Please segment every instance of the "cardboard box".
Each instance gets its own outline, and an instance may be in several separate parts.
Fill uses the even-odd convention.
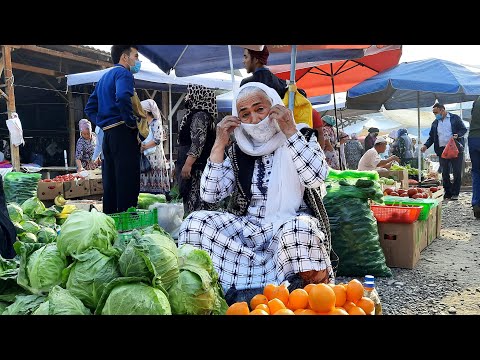
[[[430,213],[426,221],[428,226],[428,232],[427,236],[428,244],[426,245],[430,245],[437,237],[437,206],[431,208]]]
[[[419,251],[421,252],[429,245],[428,236],[429,223],[428,220],[418,220],[419,225],[420,229],[420,233],[424,233],[426,235],[418,239]]]
[[[408,177],[408,172],[406,169],[402,171],[401,170],[393,171],[380,171],[378,172],[380,177],[392,178],[396,181],[401,183],[401,188],[403,189],[407,189],[409,188]]]
[[[46,182],[40,181],[38,182],[37,193],[37,197],[41,200],[53,200],[56,196],[65,194],[64,193],[63,184],[63,182]]]
[[[441,232],[442,218],[442,202],[439,202],[436,208],[437,211],[436,216],[436,237],[440,237]]]
[[[65,199],[68,199],[81,197],[90,195],[90,184],[88,179],[76,179],[78,180],[74,180],[67,182],[63,182],[64,196]]]
[[[101,178],[99,179],[91,179],[89,180],[90,186],[90,195],[101,194],[103,194],[103,183]]]
[[[425,222],[416,221],[410,224],[390,223],[377,223],[380,243],[384,253],[386,261],[386,265],[390,267],[395,267],[413,269],[420,258],[420,249],[422,245],[422,241],[427,238],[427,227]]]

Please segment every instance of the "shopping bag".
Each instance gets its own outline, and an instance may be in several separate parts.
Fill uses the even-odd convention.
[[[457,158],[459,154],[459,150],[456,144],[455,138],[451,137],[444,149],[442,153],[441,157],[445,159],[450,159]]]
[[[144,139],[148,136],[149,132],[149,128],[147,120],[147,117],[141,105],[140,99],[139,98],[136,92],[134,92],[134,97],[133,95],[131,99],[132,101],[132,106],[134,114],[138,117],[137,126],[139,133]]]
[[[140,157],[140,173],[147,173],[151,171],[152,169],[151,164],[148,158],[142,153]]]
[[[311,128],[313,127],[312,110],[312,105],[309,100],[305,97],[296,89],[294,96],[294,110],[293,110],[295,122],[298,124],[301,123],[305,123]],[[285,106],[288,107],[289,103],[290,92],[288,90],[282,100]]]
[[[16,146],[22,145],[26,144],[25,143],[23,136],[23,130],[22,125],[17,113],[16,112],[12,112],[12,117],[8,119],[7,119],[6,123],[8,128],[11,139],[12,144]]]

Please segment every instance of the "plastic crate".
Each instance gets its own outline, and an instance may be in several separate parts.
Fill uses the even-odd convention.
[[[386,205],[407,206],[421,206],[422,208],[418,220],[427,220],[430,213],[430,209],[438,205],[438,199],[430,199],[432,198],[424,199],[414,199],[401,197],[391,196],[384,196],[383,200]]]
[[[116,228],[118,232],[128,231],[139,228],[150,226],[158,223],[158,214],[156,208],[149,210],[136,209],[132,207],[125,212],[112,214],[108,215],[114,219]]]
[[[411,223],[415,222],[418,218],[422,209],[422,206],[405,206],[375,205],[371,204],[371,209],[374,215],[378,222],[393,223]]]

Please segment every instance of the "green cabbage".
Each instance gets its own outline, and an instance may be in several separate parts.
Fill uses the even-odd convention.
[[[23,217],[23,211],[21,207],[16,203],[9,203],[8,205],[7,203],[7,208],[10,219],[14,222],[21,222]]]
[[[57,246],[61,253],[68,256],[75,254],[79,254],[91,248],[95,248],[105,254],[109,255],[115,253],[112,245],[117,236],[117,232],[114,220],[106,214],[92,210],[91,212],[79,210],[70,214],[65,222],[62,226],[60,234],[57,240]]]
[[[204,287],[202,278],[209,278],[209,276],[205,270],[197,269],[196,273],[188,270],[182,270],[176,283],[175,283],[168,292],[173,315],[182,315],[186,314],[193,315],[207,315],[211,314],[214,308],[216,295],[214,288],[212,286]],[[203,276],[198,275],[198,273],[202,274]]]
[[[54,216],[41,216],[37,218],[37,224],[41,226],[52,228],[55,228],[56,224],[56,217]]]
[[[37,243],[38,241],[36,235],[28,232],[24,232],[19,235],[18,236],[19,240],[24,242],[31,243]]]
[[[137,208],[140,209],[148,209],[150,205],[157,203],[166,203],[166,196],[163,194],[140,193],[138,197],[138,201]]]
[[[119,260],[120,270],[123,275],[127,277],[144,276],[150,278],[153,285],[161,284],[167,291],[178,278],[179,271],[176,245],[171,239],[158,233],[152,233],[134,237],[129,243],[122,254]]]
[[[100,299],[105,288],[110,281],[121,276],[118,270],[118,259],[115,257],[108,257],[94,248],[81,254],[73,255],[76,261],[69,267],[68,281],[66,283],[66,288],[70,293],[78,298],[88,307],[94,310],[97,306]]]
[[[61,283],[62,279],[62,272],[67,265],[66,257],[61,255],[54,243],[50,244],[29,243],[17,242],[13,245],[15,250],[20,256],[20,266],[17,281],[19,285],[35,294],[49,291],[54,286]]]
[[[34,197],[29,198],[22,203],[21,207],[23,211],[23,213],[27,215],[31,218],[35,218],[36,216],[37,215],[42,213],[46,210],[45,206],[42,201],[39,200],[38,197],[34,196]]]
[[[85,307],[83,303],[79,299],[72,295],[69,291],[64,289],[59,286],[54,286],[50,292],[48,296],[47,301],[40,305],[37,309],[32,315],[92,315],[89,309]]]
[[[35,311],[45,300],[46,297],[41,295],[17,295],[15,302],[8,306],[1,315],[28,315]]]
[[[47,227],[42,227],[37,234],[37,238],[38,242],[43,243],[48,243],[55,242],[57,237],[57,233],[54,229]]]
[[[30,221],[22,221],[20,224],[26,233],[27,232],[34,234],[37,234],[40,229],[40,226],[36,223],[32,221],[28,220]]]
[[[106,290],[95,313],[103,315],[171,315],[171,308],[166,293],[163,289],[159,289],[149,286],[142,282],[135,281],[136,278],[119,278],[111,282]]]
[[[4,259],[0,254],[0,302],[13,303],[15,300],[16,295],[24,294],[25,290],[17,284],[17,280],[19,269],[19,262],[16,258],[12,259]],[[0,309],[0,315],[2,312]]]

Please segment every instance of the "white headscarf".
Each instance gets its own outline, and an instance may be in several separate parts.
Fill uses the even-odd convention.
[[[268,187],[265,217],[264,221],[267,223],[273,223],[273,233],[275,234],[281,225],[296,215],[301,204],[304,192],[304,186],[300,181],[292,156],[287,146],[286,137],[283,132],[277,132],[270,140],[263,144],[253,144],[251,140],[247,137],[241,127],[238,127],[233,131],[238,145],[243,152],[252,156],[260,156],[272,153],[274,152],[272,171]],[[232,115],[238,116],[237,107],[236,106],[238,95],[244,87],[256,87],[262,89],[272,101],[272,105],[279,105],[284,106],[283,101],[275,90],[262,83],[256,82],[249,82],[238,89],[237,95],[234,99],[232,105]],[[298,130],[306,126],[306,124],[297,124]],[[279,127],[275,122],[271,122],[270,126]]]
[[[91,122],[87,119],[83,119],[79,120],[79,130],[81,131],[85,130],[89,130],[91,133],[92,129]]]
[[[162,120],[160,111],[156,103],[153,99],[148,99],[146,100],[140,102],[142,103],[140,103],[144,111],[147,111],[152,113],[154,118],[160,121]]]

